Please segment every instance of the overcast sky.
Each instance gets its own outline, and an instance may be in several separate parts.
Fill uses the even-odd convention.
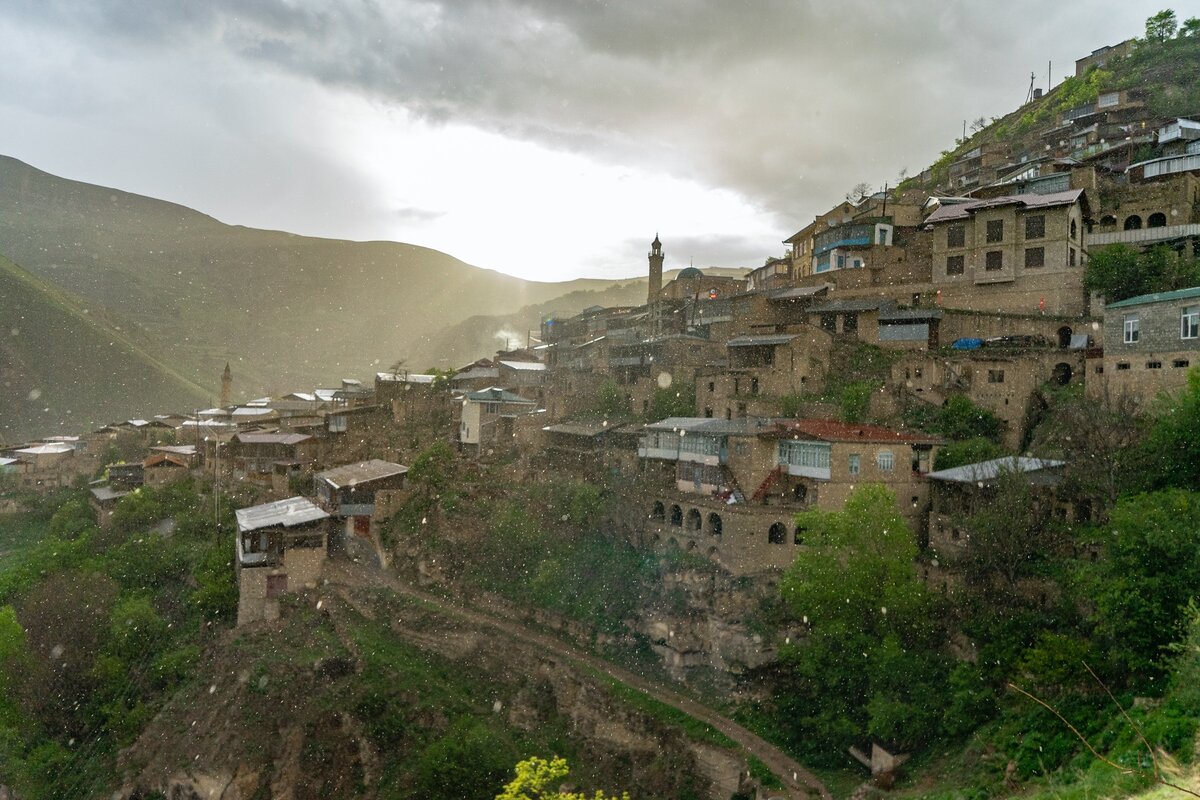
[[[963,120],[1003,115],[1021,105],[1034,71],[1039,87],[1073,73],[1073,59],[1143,32],[1145,19],[1164,5],[1127,0],[966,2],[772,1],[379,0],[372,2],[130,0],[1,0],[0,5],[0,151],[51,173],[182,203],[230,223],[342,238],[399,240],[434,247],[479,266],[539,280],[642,275],[648,242],[658,231],[668,252],[667,266],[756,266],[784,250],[781,241],[837,202],[857,183],[894,184],[901,170],[920,171],[961,135]]]

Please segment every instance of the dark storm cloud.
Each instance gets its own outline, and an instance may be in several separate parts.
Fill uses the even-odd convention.
[[[1048,59],[1059,76],[1071,72],[1073,58],[1136,33],[1147,10],[1128,3],[1053,4],[1024,0],[999,4],[936,2],[879,3],[875,0],[733,2],[729,0],[607,3],[552,0],[468,0],[326,3],[146,0],[120,3],[24,3],[18,10],[31,23],[71,29],[99,49],[212,46],[250,66],[308,79],[403,107],[428,120],[457,122],[639,168],[648,168],[735,190],[757,204],[789,233],[835,202],[854,184],[894,182],[901,167],[919,171],[954,141],[963,120],[1014,110],[1024,96],[1032,70],[1043,84]]]

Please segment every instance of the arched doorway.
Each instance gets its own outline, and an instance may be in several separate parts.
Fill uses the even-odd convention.
[[[712,512],[707,516],[708,533],[715,538],[721,538],[723,531],[723,522],[719,514]]]
[[[1124,223],[1124,230],[1136,230],[1142,228],[1142,221],[1139,215],[1132,215],[1127,217]]]
[[[798,503],[803,503],[807,500],[808,490],[807,486],[801,483],[798,483],[793,486],[792,492],[794,501]]]
[[[660,522],[664,521],[666,512],[664,503],[660,501],[654,503],[650,516],[650,520]]]
[[[786,540],[786,528],[782,523],[776,522],[771,525],[768,532],[768,542],[771,544],[784,544]]]
[[[1068,363],[1060,362],[1053,367],[1052,378],[1057,385],[1062,386],[1069,384],[1073,376],[1073,372],[1071,367]]]
[[[1071,327],[1067,326],[1062,326],[1057,330],[1058,344],[1059,347],[1065,349],[1069,347],[1071,342],[1071,337],[1073,332]]]
[[[671,506],[670,513],[670,524],[676,526],[682,526],[683,522],[683,512],[680,506],[676,504]]]
[[[699,531],[701,528],[701,515],[698,509],[693,508],[688,511],[686,528],[690,531]]]
[[[1165,227],[1167,223],[1167,219],[1165,214],[1161,212],[1155,212],[1148,217],[1147,223],[1147,227],[1152,228]]]

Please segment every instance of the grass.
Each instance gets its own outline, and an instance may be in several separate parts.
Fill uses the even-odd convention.
[[[594,675],[605,685],[613,697],[663,723],[679,729],[687,736],[695,741],[701,742],[728,749],[738,748],[737,743],[712,726],[695,718],[676,708],[654,698],[642,691],[601,673],[593,671]]]

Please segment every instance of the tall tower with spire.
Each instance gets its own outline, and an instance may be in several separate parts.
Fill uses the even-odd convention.
[[[231,401],[232,377],[230,367],[228,363],[226,363],[222,377],[220,399],[219,407],[224,408],[229,406]]]
[[[665,256],[657,233],[651,245],[651,249],[648,255],[649,263],[649,273],[648,304],[652,305],[658,300],[662,285],[662,273]]]

